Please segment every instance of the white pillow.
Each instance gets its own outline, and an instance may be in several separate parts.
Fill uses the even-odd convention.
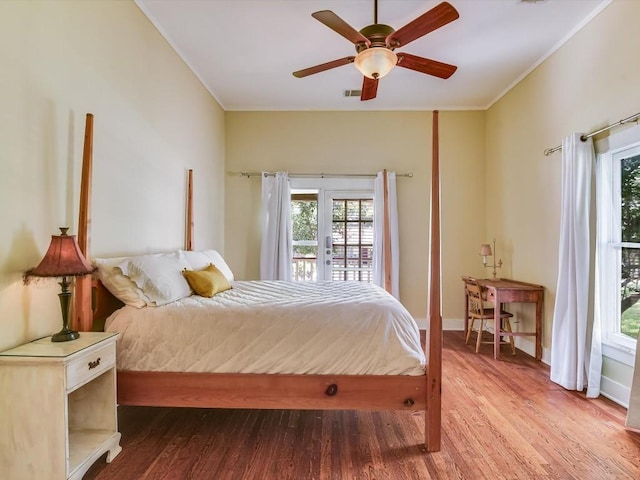
[[[149,300],[158,306],[172,302],[191,295],[191,289],[187,281],[182,274],[182,270],[191,267],[180,250],[172,253],[138,256],[132,257],[118,265],[124,275],[128,276],[144,293]]]
[[[123,274],[117,265],[131,257],[118,257],[116,258],[93,258],[93,263],[97,268],[97,277],[111,294],[127,305],[141,308],[145,306],[149,303],[149,299],[145,296],[142,290],[129,278]]]
[[[215,250],[203,250],[201,251],[182,251],[183,254],[186,260],[189,264],[192,270],[201,270],[205,268],[210,264],[215,265],[223,274],[230,283],[235,279],[233,273],[220,254]]]

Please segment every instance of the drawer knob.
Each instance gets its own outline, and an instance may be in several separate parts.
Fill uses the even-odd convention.
[[[88,364],[89,370],[98,367],[100,364],[101,358],[99,357],[94,361],[92,361],[88,362]]]

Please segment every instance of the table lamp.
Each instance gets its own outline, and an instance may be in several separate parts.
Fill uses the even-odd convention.
[[[482,256],[482,260],[484,267],[493,268],[493,278],[496,278],[496,269],[501,268],[502,264],[501,258],[496,265],[495,258],[492,265],[487,265],[487,257],[493,255],[491,245],[487,244],[482,244],[481,246],[480,253],[478,253]],[[495,238],[493,241],[493,251],[495,251]]]
[[[78,332],[70,329],[68,325],[69,302],[71,297],[69,277],[83,276],[92,273],[94,269],[87,261],[80,251],[75,235],[67,235],[68,228],[60,227],[61,235],[51,235],[51,242],[47,252],[38,266],[25,272],[25,276],[48,277],[61,277],[62,279],[59,283],[61,290],[59,296],[62,313],[63,326],[62,330],[52,336],[52,342],[62,342],[76,339],[80,336]]]

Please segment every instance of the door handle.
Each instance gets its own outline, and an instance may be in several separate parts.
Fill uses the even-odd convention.
[[[330,257],[325,261],[326,266],[330,266],[332,262],[331,257],[332,249],[331,251],[332,245],[332,239],[331,235],[327,235],[326,237],[325,235],[325,241],[326,255]]]

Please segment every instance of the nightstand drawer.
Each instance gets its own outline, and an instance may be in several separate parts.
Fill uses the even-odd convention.
[[[69,363],[66,368],[66,377],[67,391],[71,391],[78,386],[85,383],[94,378],[115,365],[115,344],[111,343],[103,347],[80,356]]]

